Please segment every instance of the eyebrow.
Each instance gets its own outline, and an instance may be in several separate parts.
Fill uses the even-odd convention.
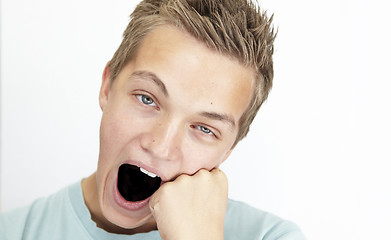
[[[143,70],[141,71],[136,71],[132,73],[129,79],[134,78],[139,78],[143,80],[148,80],[154,82],[161,90],[166,97],[170,96],[169,95],[166,87],[162,80],[155,74],[152,72]]]
[[[139,70],[141,71],[136,71],[131,74],[130,79],[133,78],[139,78],[145,80],[153,81],[161,90],[166,97],[170,96],[169,95],[165,85],[162,81],[157,75],[152,72],[143,70]],[[232,129],[236,126],[235,122],[232,116],[231,116],[227,114],[222,114],[214,112],[201,112],[198,114],[209,119],[221,121],[229,124]]]
[[[201,112],[200,115],[207,118],[214,120],[217,120],[228,123],[232,129],[236,126],[234,125],[236,125],[234,120],[233,117],[227,114],[221,114],[214,112]]]

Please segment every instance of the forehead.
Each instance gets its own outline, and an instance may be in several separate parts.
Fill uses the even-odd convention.
[[[170,96],[175,100],[190,102],[192,107],[207,108],[229,112],[234,118],[237,121],[247,107],[252,96],[254,84],[254,72],[250,69],[245,67],[237,61],[206,47],[205,45],[188,34],[172,26],[160,26],[148,34],[144,39],[138,50],[137,55],[132,62],[133,67],[133,71],[148,71],[157,75],[165,85]]]

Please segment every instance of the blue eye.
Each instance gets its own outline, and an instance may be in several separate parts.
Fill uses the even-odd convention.
[[[209,135],[213,135],[214,137],[214,133],[209,129],[203,126],[198,125],[198,126],[195,127],[204,133],[208,134]]]
[[[140,95],[136,95],[136,96],[140,102],[141,102],[146,105],[155,106],[156,106],[155,102],[154,101],[151,97],[144,95],[138,94]]]

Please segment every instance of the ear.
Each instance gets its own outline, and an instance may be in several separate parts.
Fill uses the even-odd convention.
[[[107,64],[102,75],[102,82],[99,97],[99,104],[102,111],[105,107],[108,101],[109,94],[110,90],[111,83],[110,82],[110,76],[111,76],[109,67],[109,63],[107,63]]]

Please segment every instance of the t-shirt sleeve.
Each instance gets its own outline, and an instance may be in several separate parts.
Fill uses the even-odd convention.
[[[29,212],[29,207],[22,207],[24,208],[19,208],[11,211],[0,214],[0,238],[1,240],[5,240],[22,239],[24,229]]]
[[[228,202],[228,207],[225,225],[225,238],[228,239],[273,240],[306,240],[306,238],[298,226],[293,222],[280,218],[273,214],[254,208],[244,203],[230,200]]]
[[[298,226],[290,221],[282,220],[282,221],[275,225],[264,235],[259,238],[259,240],[306,240],[306,238]]]

